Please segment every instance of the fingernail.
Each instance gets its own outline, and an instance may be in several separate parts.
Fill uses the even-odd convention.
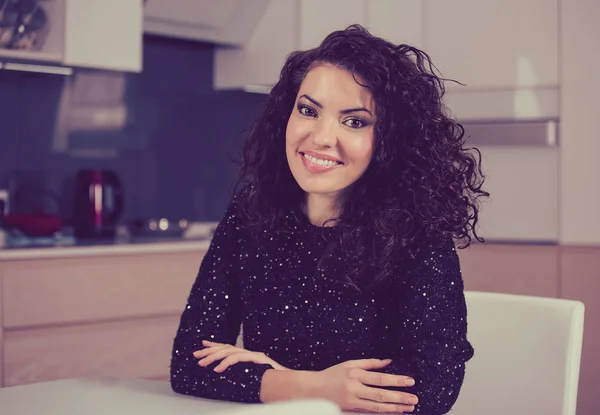
[[[418,403],[418,399],[415,397],[410,397],[409,399],[409,403],[412,404],[416,404]]]
[[[220,366],[218,366],[214,368],[215,373],[216,372],[220,372],[222,370]]]
[[[390,359],[383,359],[382,362],[386,363],[390,363],[393,361]]]
[[[415,383],[414,379],[409,378],[405,380],[406,385],[409,386],[413,386]]]

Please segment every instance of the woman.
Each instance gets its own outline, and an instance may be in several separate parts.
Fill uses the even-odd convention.
[[[407,45],[396,46],[371,35],[358,25],[329,35],[318,48],[290,54],[246,144],[238,191],[217,229],[194,284],[175,339],[171,367],[171,385],[176,392],[203,397],[246,402],[266,402],[307,397],[330,399],[346,410],[384,412],[446,413],[457,398],[464,375],[464,364],[474,353],[466,337],[466,312],[460,268],[452,237],[470,243],[478,217],[478,197],[488,195],[481,188],[483,179],[477,158],[463,148],[463,128],[446,115],[442,103],[443,81],[434,75],[428,55]],[[242,322],[244,349],[233,347]]]

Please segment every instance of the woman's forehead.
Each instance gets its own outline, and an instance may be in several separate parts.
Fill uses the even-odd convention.
[[[369,89],[359,84],[361,80],[358,76],[354,75],[346,70],[330,65],[319,65],[309,70],[304,79],[300,87],[297,98],[303,95],[308,95],[313,99],[325,106],[340,106],[344,108],[364,107],[373,112],[375,108],[373,97]]]

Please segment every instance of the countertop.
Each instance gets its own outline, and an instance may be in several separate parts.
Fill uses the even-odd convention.
[[[218,401],[185,396],[174,393],[167,382],[132,379],[114,379],[68,379],[0,389],[0,414],[5,415],[137,415],[210,415],[214,414],[249,415],[336,415],[341,413],[335,404],[323,400],[307,400],[265,404],[246,404]]]
[[[208,250],[212,236],[212,231],[217,226],[217,222],[194,222],[182,237],[130,237],[81,241],[74,241],[66,243],[59,243],[53,246],[35,247],[0,248],[0,261],[45,259],[52,258],[126,255],[172,253],[179,252],[199,252]]]

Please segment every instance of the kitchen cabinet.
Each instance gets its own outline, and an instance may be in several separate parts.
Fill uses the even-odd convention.
[[[250,37],[270,0],[164,0],[146,0],[144,12],[144,32],[150,34],[229,45],[244,45]]]
[[[448,106],[456,117],[463,120],[510,119],[532,119],[559,118],[558,75],[558,0],[510,0],[502,1],[484,0],[480,1],[468,0],[447,1],[443,0],[425,0],[423,4],[424,50],[428,52],[444,77],[461,82],[466,86],[446,81]]]
[[[503,245],[487,244],[475,244],[464,250],[458,250],[466,290],[494,292],[571,299],[582,301],[585,306],[584,333],[579,385],[577,415],[594,415],[600,413],[600,399],[597,392],[600,388],[600,357],[598,353],[600,346],[600,299],[597,295],[600,291],[600,247]]]
[[[4,386],[8,386],[74,377],[101,376],[116,376],[167,380],[168,376],[172,343],[178,326],[180,316],[205,251],[157,253],[149,253],[130,255],[82,256],[12,260],[0,260],[0,318],[0,376]]]
[[[396,44],[407,44],[419,48],[423,47],[423,7],[422,0],[364,0],[365,4],[365,19],[368,30],[373,34]]]
[[[310,49],[318,46],[325,37],[333,31],[342,29],[354,23],[365,25],[364,0],[331,0],[324,2],[321,0],[302,0],[299,2],[300,14],[298,33],[299,43],[296,49]]]
[[[467,87],[477,89],[558,86],[558,0],[506,0],[502,1],[488,0],[457,0],[449,2],[444,0],[425,0],[424,25],[425,46],[445,76],[467,84]],[[451,83],[449,89],[462,87]]]
[[[447,103],[454,116],[462,120],[516,119],[550,119],[559,117],[558,83],[558,0],[534,0],[523,2],[518,0],[494,1],[459,0],[450,2],[443,0],[332,0],[325,2],[314,0],[290,0],[286,1],[271,1],[245,46],[240,48],[217,48],[215,54],[214,87],[218,89],[237,88],[266,91],[277,82],[280,70],[288,54],[295,50],[315,47],[331,31],[344,28],[352,23],[361,23],[374,34],[396,43],[410,44],[426,51],[444,77],[463,82],[466,86],[447,81]]]
[[[557,298],[559,294],[559,246],[541,246],[481,244],[476,243],[463,250],[457,249],[460,260],[466,290],[473,291],[494,292]]]
[[[477,145],[481,152],[482,166],[485,176],[484,189],[490,193],[490,197],[482,200],[482,207],[478,224],[481,235],[492,241],[497,241],[548,243],[558,243],[559,239],[559,146],[505,146]]]
[[[277,82],[280,71],[288,54],[294,51],[316,47],[331,31],[343,29],[352,24],[360,23],[375,34],[399,43],[421,42],[421,7],[418,0],[331,0],[324,2],[317,0],[289,0],[287,1],[271,1],[265,11],[245,46],[241,48],[218,47],[215,51],[214,89],[229,89],[240,88],[253,89],[257,86],[263,86],[266,90]]]
[[[123,71],[140,72],[142,65],[142,0],[42,0],[41,5],[47,14],[49,27],[47,36],[41,49],[28,51],[0,49],[0,62],[11,63],[40,63]]]
[[[598,296],[600,292],[600,249],[589,247],[568,247],[563,250],[561,257],[560,285],[563,298],[578,300],[583,302],[586,308],[585,313],[583,347],[581,364],[577,414],[582,415],[594,415],[600,413],[600,400],[598,396],[600,389],[600,359],[597,354],[600,349],[600,300]]]
[[[597,159],[600,154],[600,141],[598,135],[598,98],[600,94],[600,80],[597,69],[600,65],[600,49],[597,44],[600,37],[600,4],[596,1],[582,1],[574,2],[561,0],[561,38],[560,42],[561,58],[561,90],[560,111],[561,117],[560,130],[561,144],[560,163],[561,167],[560,180],[561,191],[560,198],[560,225],[561,243],[572,245],[600,245],[600,221],[597,216],[600,211],[600,187],[597,182],[600,177],[600,164]]]

